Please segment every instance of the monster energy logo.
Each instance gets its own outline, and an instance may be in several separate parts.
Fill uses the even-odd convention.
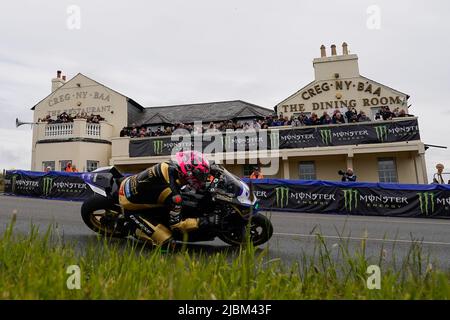
[[[48,196],[51,192],[53,187],[53,183],[52,183],[54,179],[50,177],[44,177],[43,180],[43,194],[44,196]]]
[[[289,189],[286,187],[279,187],[275,189],[276,193],[276,206],[280,208],[283,208],[288,205],[289,195]]]
[[[377,138],[379,141],[384,142],[386,140],[387,140],[388,133],[387,126],[377,126],[375,127]]]
[[[344,206],[346,211],[350,212],[354,209],[356,209],[358,205],[358,198],[359,194],[358,190],[350,189],[345,189],[347,190],[343,190],[344,194]]]
[[[435,209],[435,201],[434,203],[435,198],[433,193],[429,192],[424,192],[426,193],[418,193],[420,206],[421,213],[427,215],[429,214],[429,208],[431,209],[431,213],[433,213]],[[430,206],[429,204],[430,202]]]
[[[322,129],[321,131],[320,129],[321,140],[322,138],[322,143],[326,145],[331,144],[332,140],[332,136],[331,129]]]
[[[161,154],[163,151],[163,140],[154,140],[153,143],[153,149],[156,155],[157,154]]]
[[[270,133],[270,137],[271,149],[278,149],[279,147],[279,131],[273,131],[271,132]]]

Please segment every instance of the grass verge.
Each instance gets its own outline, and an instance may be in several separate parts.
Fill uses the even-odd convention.
[[[331,257],[330,249],[319,235],[314,256],[303,255],[298,263],[287,266],[278,259],[269,260],[267,250],[256,249],[249,245],[234,252],[219,252],[208,254],[183,248],[176,253],[166,253],[127,240],[117,241],[102,239],[89,243],[81,250],[72,243],[66,243],[58,237],[53,227],[42,233],[31,225],[29,235],[15,234],[12,222],[0,237],[0,299],[450,299],[450,272],[432,268],[423,258],[420,245],[413,245],[404,261],[399,266],[385,265],[381,268],[381,289],[368,290],[367,285],[367,268],[369,263],[365,255],[365,244],[363,240],[359,250],[350,254],[345,240],[339,244],[339,262]],[[80,267],[80,290],[69,290],[66,285],[69,275],[66,270],[72,264]],[[380,252],[380,263],[383,258]]]

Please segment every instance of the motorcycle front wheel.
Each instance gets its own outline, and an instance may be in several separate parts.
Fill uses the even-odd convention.
[[[252,217],[249,224],[249,233],[250,239],[254,246],[258,246],[268,241],[271,237],[273,233],[273,227],[271,221],[265,216],[261,214],[256,214],[258,215]],[[230,245],[235,246],[239,246],[244,243],[247,232],[245,227],[240,230],[239,229],[231,230],[228,232],[223,232],[218,235],[219,239]]]
[[[81,215],[84,222],[90,229],[104,236],[120,238],[126,237],[129,233],[124,230],[120,215],[121,215],[120,208],[114,204],[111,200],[101,196],[96,195],[84,201],[84,202],[81,208]]]

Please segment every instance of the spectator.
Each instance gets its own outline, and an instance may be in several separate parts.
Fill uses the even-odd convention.
[[[321,117],[320,118],[320,124],[325,125],[330,124],[332,123],[332,119],[331,118],[326,111],[325,111]]]
[[[332,123],[335,124],[345,124],[345,120],[341,113],[339,111],[337,112],[336,112],[332,119],[333,120]]]
[[[390,110],[389,106],[382,106],[380,112],[380,114],[383,120],[391,120],[393,118],[393,114]]]
[[[434,174],[433,179],[433,183],[438,184],[444,184],[444,181],[442,175],[444,167],[444,165],[440,163],[436,165],[437,173]]]
[[[72,168],[72,172],[78,172],[78,171],[75,165],[73,165]]]
[[[360,111],[359,115],[358,116],[358,122],[369,122],[372,120],[368,117],[367,117],[364,111]]]
[[[48,165],[45,169],[46,174],[47,173],[51,171],[53,169],[49,166]]]
[[[406,113],[404,109],[401,109],[398,113],[397,117],[407,117],[410,115],[406,114]]]
[[[312,113],[310,119],[309,117],[308,125],[320,125],[321,123],[320,124],[320,119],[318,117],[316,113]]]
[[[298,127],[302,125],[301,121],[298,119],[301,117],[293,117],[291,122],[291,126],[294,127]]]
[[[263,179],[264,177],[261,172],[261,171],[260,167],[256,166],[252,172],[249,178],[252,179]]]
[[[383,120],[380,113],[378,111],[375,116],[374,121],[382,121]]]
[[[126,127],[124,127],[120,132],[120,137],[130,136],[129,135],[129,133]]]
[[[72,163],[70,162],[68,162],[64,170],[66,172],[73,172]]]
[[[356,181],[356,176],[354,173],[352,168],[348,168],[345,172],[341,170],[338,171],[338,174],[342,176],[341,181],[344,182],[352,182]]]
[[[348,123],[352,123],[357,122],[357,113],[355,109],[356,108],[351,108],[353,109],[348,110],[345,114]]]

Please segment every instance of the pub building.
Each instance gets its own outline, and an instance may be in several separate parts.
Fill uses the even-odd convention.
[[[231,141],[234,147],[209,153],[204,149],[206,153],[238,176],[248,176],[257,161],[265,178],[273,178],[338,181],[341,177],[336,172],[352,167],[361,182],[427,183],[425,159],[425,145],[420,139],[417,117],[408,116],[408,95],[359,74],[358,55],[349,53],[347,43],[342,43],[342,53],[338,56],[335,44],[331,46],[331,55],[327,55],[325,45],[320,47],[320,57],[313,60],[314,80],[279,103],[273,108],[264,107],[240,100],[178,105],[145,107],[134,100],[80,73],[66,81],[60,70],[52,81],[52,92],[32,108],[34,115],[32,150],[32,170],[41,171],[50,166],[53,170],[63,170],[69,161],[81,171],[90,171],[103,166],[114,165],[124,172],[137,172],[170,157],[171,151],[176,142],[171,142],[171,136],[138,138],[120,137],[121,130],[125,127],[149,127],[154,130],[179,123],[193,124],[201,121],[205,128],[212,122],[216,123],[231,120],[243,123],[265,118],[276,114],[281,117],[296,117],[302,114],[309,116],[315,113],[320,117],[326,111],[331,117],[337,109],[343,114],[354,107],[357,112],[364,111],[371,121],[365,122],[311,126],[270,127],[266,130],[260,130],[257,137],[246,141],[257,141],[259,150],[270,149],[263,152],[234,149],[241,139],[222,137],[222,144]],[[78,114],[99,115],[101,120],[97,124],[80,117],[65,123],[41,121],[47,117],[54,119],[64,113],[73,116]],[[379,122],[375,117],[383,106],[404,111],[407,116]]]

